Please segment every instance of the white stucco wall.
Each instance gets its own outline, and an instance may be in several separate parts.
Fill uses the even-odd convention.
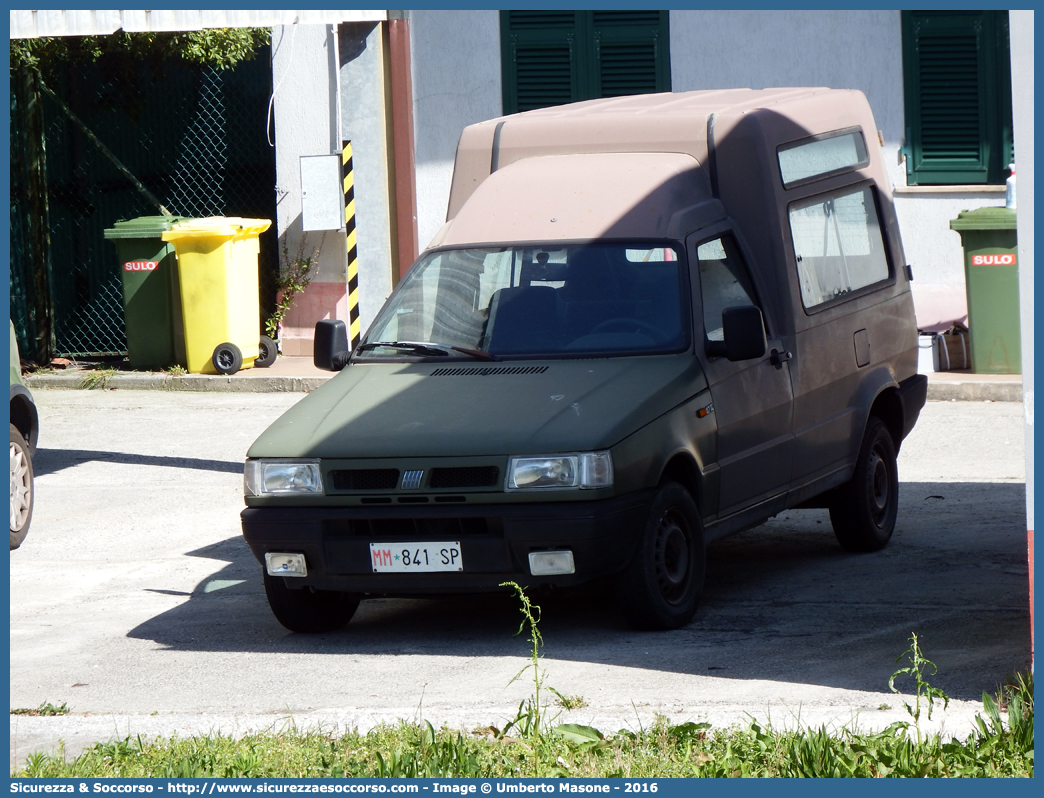
[[[731,88],[763,88],[785,86],[817,86],[862,90],[869,100],[878,128],[884,133],[888,164],[893,183],[905,182],[898,159],[904,128],[900,16],[898,11],[786,11],[780,10],[734,11],[672,11],[670,15],[670,38],[673,91]]]
[[[456,147],[461,131],[467,125],[502,115],[499,12],[478,10],[458,11],[424,11],[409,11],[411,37],[419,246],[423,250],[444,223]]]
[[[333,115],[336,106],[330,79],[332,38],[330,25],[291,25],[274,28],[272,42],[274,101],[273,111],[276,148],[277,220],[281,249],[284,241],[291,256],[296,256],[301,244],[301,201],[300,156],[324,155],[340,152]],[[315,281],[345,281],[344,233],[326,233]],[[305,243],[305,254],[318,243],[322,233],[308,233]],[[341,246],[332,245],[339,234]]]
[[[1031,553],[1030,592],[1031,603],[1033,598],[1033,577],[1032,564],[1035,486],[1034,473],[1034,412],[1035,390],[1034,351],[1035,335],[1034,300],[1034,189],[1035,185],[1034,162],[1034,10],[1010,11],[1014,139],[1017,156],[1017,221],[1020,300],[1021,345],[1023,373],[1023,396],[1025,428],[1027,527],[1030,532],[1029,544]]]
[[[340,153],[337,110],[335,26],[298,24],[273,28],[274,137],[276,145],[276,182],[277,220],[280,252],[286,251],[290,258],[307,257],[318,253],[311,284],[299,295],[285,317],[280,330],[281,351],[286,355],[311,356],[315,321],[326,318],[348,319],[346,292],[346,247],[344,230],[302,233],[300,157]]]
[[[340,26],[339,37],[341,138],[352,142],[355,185],[356,231],[359,277],[360,333],[364,333],[392,289],[391,272],[392,255],[388,119],[384,76],[386,67],[382,27],[375,23],[347,23]]]

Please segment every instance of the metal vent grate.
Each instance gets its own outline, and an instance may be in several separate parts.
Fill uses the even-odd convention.
[[[394,490],[398,485],[399,473],[398,469],[360,469],[356,470],[335,470],[330,472],[330,477],[335,490],[348,491]]]
[[[464,467],[436,468],[431,471],[430,484],[431,489],[450,488],[492,487],[499,483],[499,469],[495,466],[481,466],[477,467]]]
[[[524,375],[545,373],[549,366],[533,366],[523,367],[518,367],[476,367],[444,368],[436,369],[430,376],[479,376],[502,375]]]

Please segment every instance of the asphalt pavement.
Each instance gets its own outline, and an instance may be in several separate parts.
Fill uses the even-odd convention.
[[[259,567],[240,538],[242,462],[248,445],[302,393],[51,389],[35,384],[41,422],[33,526],[23,546],[11,554],[11,708],[67,703],[72,712],[62,717],[11,716],[11,763],[64,742],[67,757],[91,743],[112,738],[310,726],[367,729],[380,722],[420,718],[462,729],[504,724],[531,693],[532,682],[511,679],[528,661],[517,605],[510,597],[368,601],[342,632],[317,636],[290,635],[273,619],[265,601]],[[929,402],[900,456],[901,501],[897,531],[888,549],[868,556],[843,553],[833,537],[825,511],[788,511],[762,526],[711,545],[705,599],[694,621],[679,631],[640,634],[628,628],[597,591],[541,596],[544,683],[585,703],[559,719],[611,731],[648,725],[658,715],[725,726],[755,717],[782,727],[800,724],[880,728],[907,715],[886,684],[913,631],[939,672],[931,681],[952,696],[949,709],[935,712],[929,727],[965,735],[983,693],[1030,664],[1022,403],[1012,401]]]

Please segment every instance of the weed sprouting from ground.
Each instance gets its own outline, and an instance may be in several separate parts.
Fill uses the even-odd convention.
[[[540,647],[543,641],[538,625],[541,618],[541,608],[537,605],[533,605],[523,588],[514,582],[507,582],[500,585],[514,589],[519,599],[523,618],[515,635],[519,635],[528,629],[528,640],[531,645],[531,661],[509,680],[510,685],[523,676],[528,670],[532,670],[534,694],[520,704],[517,716],[504,727],[501,737],[513,728],[524,738],[539,738],[543,721],[540,697],[543,675],[539,662],[540,656]]]
[[[14,715],[41,716],[59,716],[68,714],[70,710],[65,702],[59,705],[56,705],[49,702],[43,702],[36,709],[21,708],[11,709],[9,714]]]
[[[896,678],[902,675],[912,676],[915,683],[915,696],[913,707],[903,699],[903,703],[909,715],[914,719],[917,741],[920,745],[922,739],[920,721],[923,700],[927,705],[927,720],[931,719],[935,700],[942,700],[944,709],[948,706],[949,696],[942,690],[931,685],[927,679],[927,668],[931,668],[931,676],[937,675],[938,670],[935,664],[923,656],[916,633],[911,633],[909,648],[896,659],[897,664],[906,657],[910,664],[895,671],[889,679],[888,686],[896,694],[902,695],[894,685]]]
[[[84,390],[103,389],[107,388],[110,380],[117,373],[117,369],[109,367],[107,368],[98,368],[88,372],[80,383],[79,388]]]

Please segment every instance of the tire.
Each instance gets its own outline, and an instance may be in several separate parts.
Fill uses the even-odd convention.
[[[10,549],[14,550],[20,546],[29,531],[34,506],[34,477],[30,449],[18,428],[10,424],[10,461],[11,483],[10,520]]]
[[[275,341],[267,336],[261,335],[259,345],[259,355],[254,362],[255,367],[268,367],[275,363],[278,356],[278,349]]]
[[[852,552],[870,552],[880,550],[887,545],[894,531],[898,507],[898,473],[894,441],[885,425],[878,417],[871,417],[867,423],[853,475],[850,481],[836,489],[829,503],[830,518],[836,536],[842,547]]]
[[[242,365],[242,354],[240,348],[234,344],[226,342],[221,344],[215,348],[212,358],[212,363],[218,373],[228,375],[233,374],[239,371]]]
[[[706,562],[702,525],[694,502],[689,492],[678,483],[668,482],[660,487],[652,503],[639,546],[630,564],[621,575],[617,598],[622,615],[636,628],[648,630],[664,630],[678,628],[688,623],[696,612],[704,585]]]
[[[360,596],[343,592],[315,590],[309,587],[294,589],[288,588],[284,577],[273,577],[263,570],[264,587],[271,610],[280,624],[292,632],[301,633],[322,633],[335,631],[344,627],[354,615],[360,603]]]

